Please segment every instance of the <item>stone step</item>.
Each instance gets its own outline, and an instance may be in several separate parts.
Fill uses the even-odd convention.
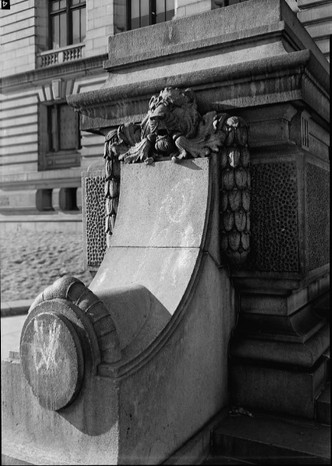
[[[327,380],[330,381],[331,370],[330,365],[330,348],[328,348],[323,354],[323,356],[326,360],[326,372]]]
[[[220,465],[224,466],[229,465],[240,465],[255,464],[253,463],[235,458],[217,455],[215,456],[210,455],[203,463],[200,464],[205,465]]]
[[[312,421],[289,419],[257,413],[251,417],[242,415],[235,417],[228,416],[213,433],[212,449],[210,458],[232,458],[239,463],[224,463],[227,464],[241,464],[240,461],[246,461],[252,464],[286,465],[291,464],[330,464],[330,426],[319,424]]]
[[[330,402],[330,394],[331,389],[330,382],[329,382],[318,398],[316,402],[316,415],[317,421],[323,424],[327,424],[330,425],[331,423],[331,418],[330,411],[331,407]]]
[[[314,303],[314,308],[315,312],[321,316],[329,321],[330,319],[330,293],[327,293],[317,300],[315,304]]]

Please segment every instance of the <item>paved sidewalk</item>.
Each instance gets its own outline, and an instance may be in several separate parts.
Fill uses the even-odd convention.
[[[20,300],[33,300],[43,291],[57,279],[66,275],[73,275],[87,285],[91,283],[92,275],[85,269],[84,260],[83,234],[76,233],[45,231],[36,232],[28,230],[22,225],[22,230],[1,236],[0,246],[1,268],[1,302],[9,302]]]
[[[1,359],[8,358],[9,351],[18,352],[22,326],[27,316],[28,309],[34,300],[45,288],[53,283],[56,279],[65,275],[72,275],[81,280],[88,286],[93,277],[85,268],[83,261],[84,252],[82,230],[72,231],[51,231],[46,230],[36,231],[31,230],[22,223],[20,230],[7,233],[3,230],[1,236],[0,246],[1,266]]]

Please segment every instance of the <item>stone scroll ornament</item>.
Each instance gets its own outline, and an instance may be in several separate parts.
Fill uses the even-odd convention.
[[[179,163],[186,158],[206,157],[214,152],[220,154],[221,164],[221,248],[223,253],[234,266],[242,265],[249,253],[250,219],[250,182],[248,140],[248,130],[246,122],[241,118],[211,111],[201,116],[197,109],[195,93],[190,89],[183,90],[168,87],[150,99],[148,113],[140,124],[130,123],[121,125],[106,135],[104,152],[106,176],[105,192],[106,204],[106,232],[109,238],[113,231],[119,198],[120,164],[142,162],[149,164],[163,160],[172,160]]]

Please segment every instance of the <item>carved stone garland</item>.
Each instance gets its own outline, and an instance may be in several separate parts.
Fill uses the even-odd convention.
[[[148,164],[163,160],[172,160],[177,163],[183,158],[208,156],[213,152],[219,153],[221,158],[221,249],[233,266],[242,265],[249,253],[250,219],[250,175],[249,168],[248,131],[245,121],[238,117],[231,117],[227,114],[211,111],[202,116],[198,113],[195,93],[190,89],[182,90],[175,88],[165,88],[159,95],[151,97],[148,113],[140,125],[131,123],[119,126],[117,130],[112,130],[106,135],[104,157],[106,161],[106,180],[105,187],[106,209],[106,232],[108,240],[113,231],[118,206],[120,182],[120,163],[144,162]]]
[[[105,173],[106,177],[105,184],[105,229],[107,245],[109,247],[109,240],[114,228],[115,220],[117,212],[119,200],[120,178],[120,162],[113,152],[112,147],[117,139],[117,130],[108,133],[105,138],[104,152],[105,164]]]
[[[250,189],[251,183],[249,167],[250,158],[246,142],[247,140],[247,127],[245,123],[242,119],[235,117],[229,117],[226,122],[226,127],[228,127],[228,136],[225,142],[225,146],[220,150],[221,161],[221,249],[233,266],[238,266],[244,263],[249,253],[250,247]]]

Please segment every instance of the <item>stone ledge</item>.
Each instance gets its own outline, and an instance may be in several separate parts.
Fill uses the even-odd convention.
[[[45,214],[41,213],[40,214],[24,215],[12,215],[12,213],[8,213],[8,215],[0,214],[0,223],[19,223],[42,222],[57,222],[61,221],[68,222],[82,222],[82,213],[78,211],[75,213],[68,212],[68,214],[64,213],[59,213],[55,211],[53,214],[49,213]]]
[[[220,66],[206,70],[199,70],[194,73],[184,73],[173,76],[158,78],[143,82],[138,86],[130,84],[106,88],[67,97],[68,103],[82,113],[82,126],[83,130],[93,130],[120,124],[126,121],[138,121],[142,114],[146,113],[151,96],[165,87],[185,87],[189,86],[196,91],[199,109],[203,113],[212,109],[219,111],[224,111],[228,108],[244,108],[250,106],[278,104],[282,102],[293,101],[309,101],[315,111],[322,114],[325,121],[329,120],[328,104],[329,82],[328,74],[309,50],[305,50],[297,52],[239,63],[227,66]],[[303,78],[309,74],[315,78],[315,84],[309,84],[312,80]],[[319,104],[315,105],[314,100],[315,95]]]
[[[70,75],[73,73],[81,73],[85,76],[102,71],[103,62],[107,58],[107,54],[100,55],[76,60],[72,62],[67,62],[50,66],[45,68],[41,68],[4,77],[5,78],[0,79],[0,87],[5,92],[7,88],[12,90],[15,86],[19,86],[30,84],[40,80],[49,80],[59,76],[63,77],[66,75]]]
[[[317,46],[286,3],[280,0],[254,0],[249,7],[247,3],[237,4],[186,17],[175,19],[146,28],[142,28],[109,37],[109,59],[105,64],[105,68],[110,69],[116,67],[153,59],[163,56],[178,54],[179,52],[196,51],[205,47],[220,44],[218,48],[230,40],[239,40],[244,36],[248,37],[264,31],[270,34],[277,25],[288,29],[290,47],[296,50],[306,48],[311,50],[328,71],[328,64]]]
[[[81,179],[81,167],[77,167],[73,168],[70,168],[58,170],[51,170],[27,173],[0,175],[0,189],[18,189],[25,186],[31,189],[59,187],[80,187]],[[58,178],[61,174],[61,180]]]
[[[0,215],[0,238],[5,235],[9,235],[12,233],[21,231],[21,229],[37,232],[44,231],[58,232],[77,233],[82,233],[82,213],[78,211],[76,214],[57,213],[55,210],[53,214],[19,214],[10,212],[5,216],[2,212]]]
[[[8,302],[2,302],[1,305],[1,317],[7,317],[21,315],[27,314],[33,300],[29,299],[27,300],[20,300]]]
[[[213,440],[215,455],[217,456],[218,452],[234,456],[238,459],[256,462],[263,464],[330,464],[330,428],[311,422],[307,422],[302,419],[289,419],[255,412],[253,417],[244,416],[232,417],[227,418],[214,433]]]
[[[238,342],[234,341],[232,345],[232,357],[241,360],[259,361],[263,364],[275,364],[280,365],[301,367],[309,369],[316,363],[323,353],[329,346],[329,328],[326,324],[323,328],[319,329],[317,333],[304,344],[301,343],[260,340],[247,338],[239,340]]]
[[[329,90],[329,77],[327,71],[326,73],[309,50],[303,50],[297,52],[238,63],[232,65],[216,67],[208,70],[198,70],[193,77],[190,73],[190,84],[192,87],[213,82],[216,83],[220,82],[224,84],[231,83],[236,79],[246,78],[249,74],[251,77],[271,75],[275,71],[279,76],[284,74],[291,75],[297,67],[302,71],[303,67],[308,66],[314,75],[322,81],[327,93]],[[98,105],[108,104],[115,100],[119,101],[141,96],[147,96],[151,97],[151,94],[167,86],[179,86],[188,85],[189,77],[183,72],[182,74],[166,78],[158,79],[153,79],[140,83],[140,86],[125,85],[112,87],[104,87],[96,91],[92,91],[68,96],[67,100],[70,105],[87,115],[89,107],[98,107]]]
[[[206,459],[210,451],[211,437],[212,432],[223,422],[227,415],[228,409],[224,408],[208,422],[195,434],[177,450],[170,455],[169,458],[162,463],[164,465],[204,464],[202,460]]]
[[[188,56],[194,53],[200,54],[196,58],[200,58],[201,54],[206,52],[219,51],[221,47],[226,48],[240,45],[245,44],[247,47],[252,41],[253,45],[269,36],[270,40],[273,33],[279,35],[284,28],[282,21],[269,26],[260,26],[247,30],[225,34],[221,34],[214,37],[198,40],[186,43],[174,44],[171,46],[165,46],[161,49],[145,51],[141,49],[137,54],[110,59],[104,62],[104,68],[109,72],[113,72],[135,66],[136,67],[148,64],[152,61],[155,65],[158,62],[163,62],[172,58],[176,55],[177,58]],[[112,44],[112,47],[121,47],[121,45],[117,46]]]
[[[315,401],[317,396],[326,382],[326,363],[324,359],[320,359],[310,370],[296,370],[295,367],[278,365],[274,365],[270,362],[265,365],[257,365],[239,362],[233,363],[230,369],[231,396],[234,405],[245,407],[249,409],[256,409],[283,414],[290,416],[302,417],[313,420],[315,417]]]

